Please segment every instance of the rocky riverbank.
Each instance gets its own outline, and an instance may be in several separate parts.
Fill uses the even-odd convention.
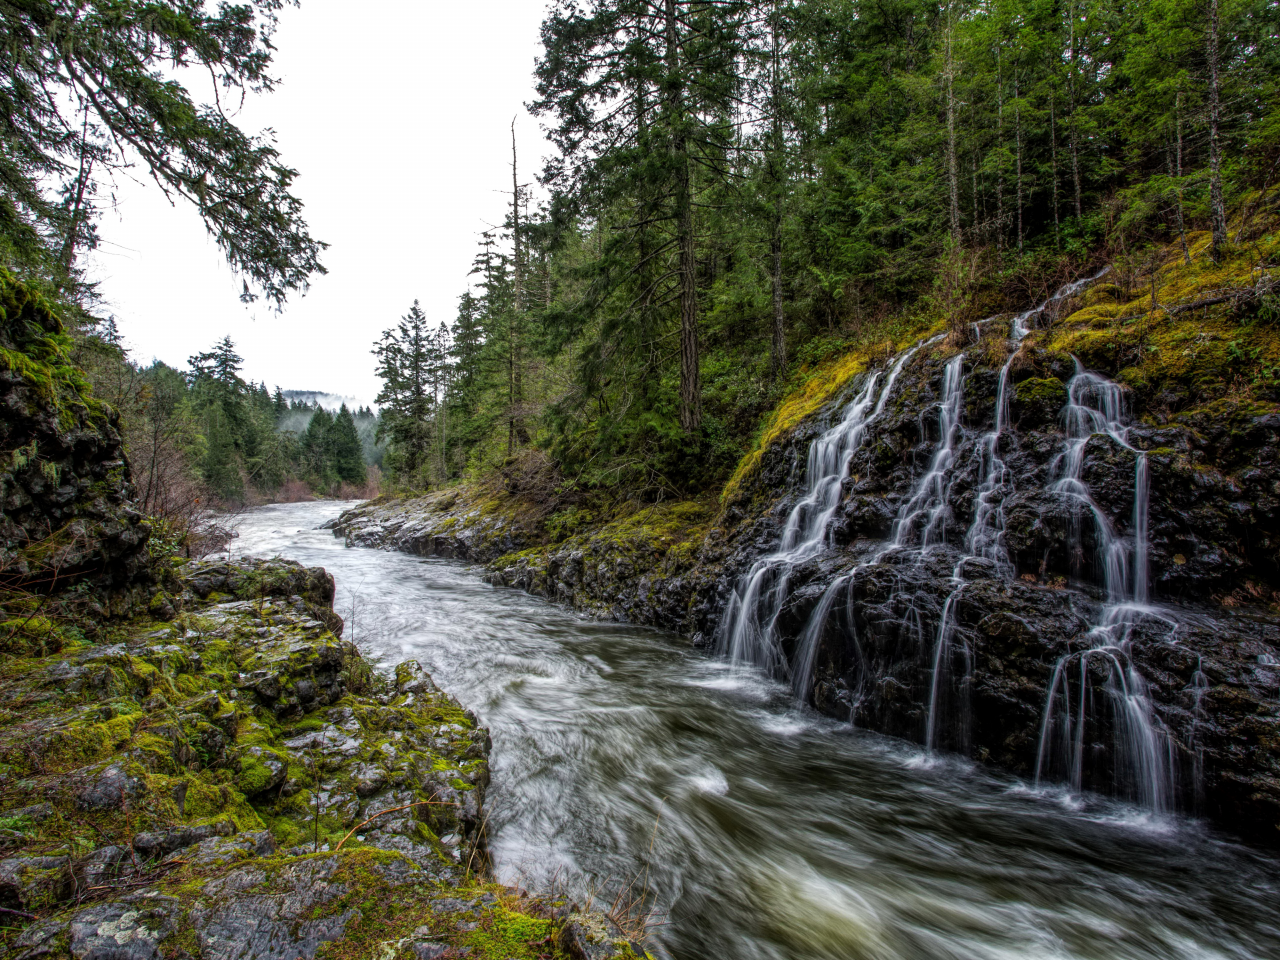
[[[869,355],[844,357],[786,401],[718,500],[622,506],[598,517],[573,508],[546,517],[504,490],[475,487],[364,505],[342,516],[334,531],[350,542],[483,563],[489,580],[565,603],[593,616],[664,627],[728,652],[727,613],[745,597],[752,605],[741,640],[757,659],[820,710],[863,726],[999,764],[1020,774],[1125,796],[1150,806],[1204,815],[1265,844],[1280,841],[1280,599],[1276,591],[1280,521],[1280,406],[1272,380],[1244,382],[1238,358],[1280,350],[1265,316],[1270,288],[1253,280],[1247,263],[1191,267],[1171,259],[1160,287],[1143,295],[1111,281],[1082,285],[1030,315],[995,317],[972,332],[919,331],[914,354],[908,341]],[[864,391],[876,398],[897,355],[900,375],[842,465],[823,549],[768,560],[815,503],[812,449],[844,421]],[[1094,417],[1079,391],[1105,388],[1117,408],[1082,436],[1078,481],[1064,494],[1067,407]],[[1099,371],[1091,381],[1072,380],[1081,368]]]
[[[146,615],[108,625],[94,644],[65,639],[47,656],[7,657],[0,669],[0,762],[5,784],[0,824],[0,898],[9,956],[111,960],[187,956],[231,959],[329,956],[486,957],[581,956],[592,926],[620,939],[601,919],[570,915],[569,904],[497,886],[485,879],[484,798],[489,779],[487,732],[413,661],[399,665],[392,680],[377,675],[341,637],[342,621],[332,612],[333,578],[288,562],[180,563],[163,576]],[[595,945],[589,955],[632,956],[630,945]]]
[[[612,921],[566,902],[499,886],[488,878],[484,828],[490,742],[487,731],[413,661],[381,677],[342,636],[343,622],[333,611],[334,580],[324,571],[284,561],[184,562],[136,509],[114,412],[95,398],[72,361],[60,321],[38,294],[0,270],[0,592],[0,957],[90,960],[309,960],[317,956],[387,960],[634,957],[643,953]]]

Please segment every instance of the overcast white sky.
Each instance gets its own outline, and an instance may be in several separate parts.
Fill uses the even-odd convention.
[[[293,297],[280,316],[264,305],[239,303],[240,284],[190,207],[172,207],[152,183],[117,182],[118,211],[107,213],[99,227],[104,241],[90,268],[135,357],[145,363],[156,357],[181,368],[189,357],[229,333],[245,360],[244,376],[288,389],[327,391],[371,402],[378,390],[371,344],[418,299],[432,322],[452,321],[482,229],[502,223],[510,177],[510,122],[517,119],[522,182],[532,181],[549,146],[522,105],[533,98],[532,66],[540,50],[538,30],[548,4],[542,0],[392,0],[372,8],[340,0],[303,0],[300,8],[283,11],[273,73],[281,82],[275,93],[247,105],[236,118],[244,129],[274,128],[283,159],[301,173],[295,184],[313,234],[331,245],[323,260],[330,273],[316,279],[306,297]]]

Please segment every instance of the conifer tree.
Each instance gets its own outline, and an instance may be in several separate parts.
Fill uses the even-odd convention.
[[[366,479],[366,472],[362,447],[356,428],[355,419],[344,402],[333,421],[329,434],[327,447],[332,461],[333,470],[339,480],[354,484],[364,483]]]
[[[109,188],[111,171],[139,164],[169,197],[191,202],[233,267],[244,276],[245,297],[252,298],[250,283],[278,305],[291,292],[305,289],[311,274],[324,271],[318,258],[325,245],[309,236],[300,201],[290,192],[296,173],[282,162],[270,131],[249,135],[236,126],[223,106],[247,91],[271,90],[275,82],[269,72],[279,0],[213,5],[173,0],[28,0],[0,4],[0,100],[5,107],[0,116],[0,262],[54,282],[73,295],[79,285],[72,269],[76,251],[97,242],[93,224],[98,195]],[[202,104],[187,86],[188,77],[210,78],[219,93]]]

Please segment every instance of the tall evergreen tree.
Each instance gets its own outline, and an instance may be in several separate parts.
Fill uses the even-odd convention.
[[[354,484],[363,484],[367,477],[362,447],[357,431],[354,417],[344,403],[333,421],[328,442],[328,446],[333,465],[333,469],[339,480]]]

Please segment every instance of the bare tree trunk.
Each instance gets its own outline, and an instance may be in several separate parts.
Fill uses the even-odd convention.
[[[1056,90],[1050,99],[1052,198],[1054,225],[1055,248],[1060,248],[1059,180],[1058,165],[1058,141],[1056,131]]]
[[[519,411],[523,403],[523,380],[519,338],[521,321],[524,315],[524,264],[520,210],[520,186],[518,180],[518,163],[515,130],[515,118],[511,123],[512,146],[512,219],[514,312],[510,319],[509,336],[511,372],[509,447],[509,455],[516,445],[528,445],[529,436]]]
[[[1003,187],[1004,183],[1003,146],[1003,115],[1004,107],[1002,69],[1002,61],[999,51],[997,51],[997,97],[998,101],[997,124],[997,190],[996,243],[998,252],[1004,249],[1004,235],[1005,219]]]
[[[978,238],[980,220],[979,215],[979,194],[978,171],[978,162],[976,153],[971,162],[972,186],[972,200],[971,231],[974,237]]]
[[[675,190],[680,294],[680,419],[682,428],[688,433],[696,433],[700,429],[701,411],[700,366],[693,205],[686,125],[680,71],[675,0],[666,0],[666,65],[668,73],[670,123],[674,124],[672,139],[676,176]]]
[[[1186,234],[1183,205],[1182,167],[1183,136],[1182,131],[1182,91],[1178,91],[1176,102],[1176,131],[1174,175],[1176,179],[1175,212],[1180,241],[1185,263],[1190,265],[1192,261],[1190,254]]]
[[[787,362],[785,331],[785,318],[782,285],[782,256],[781,211],[775,209],[772,226],[771,249],[773,318],[772,331],[772,376],[774,380],[780,379],[785,370]]]
[[[1015,102],[1016,159],[1017,243],[1017,249],[1020,255],[1023,251],[1024,228],[1023,221],[1023,203],[1024,199],[1022,166],[1023,156],[1023,145],[1020,106],[1021,108],[1019,85],[1015,66],[1014,88]]]
[[[1209,0],[1208,64],[1209,68],[1210,170],[1210,189],[1212,236],[1212,257],[1215,262],[1219,261],[1223,247],[1227,241],[1225,210],[1221,174],[1220,124],[1221,116],[1219,71],[1220,67],[1219,32],[1219,0]]]
[[[772,53],[773,170],[774,206],[771,228],[771,269],[773,312],[771,353],[771,376],[776,381],[782,376],[787,364],[786,336],[782,284],[782,236],[783,176],[779,168],[783,149],[781,67],[778,27],[778,9],[775,1],[771,29]]]
[[[1082,218],[1082,191],[1079,161],[1076,81],[1078,57],[1076,37],[1076,16],[1074,2],[1068,7],[1069,26],[1070,60],[1068,72],[1069,114],[1069,140],[1074,190],[1074,209],[1076,219]]]
[[[950,229],[952,237],[958,243],[961,237],[955,116],[953,36],[954,32],[953,13],[954,3],[949,1],[947,9],[948,22],[945,43],[946,69],[946,107],[948,138],[947,152],[950,208]]]
[[[88,156],[87,141],[87,127],[88,111],[86,106],[81,142],[75,195],[66,234],[60,256],[60,261],[69,281],[78,241],[78,231],[82,213],[85,193],[92,170],[92,158]]]

